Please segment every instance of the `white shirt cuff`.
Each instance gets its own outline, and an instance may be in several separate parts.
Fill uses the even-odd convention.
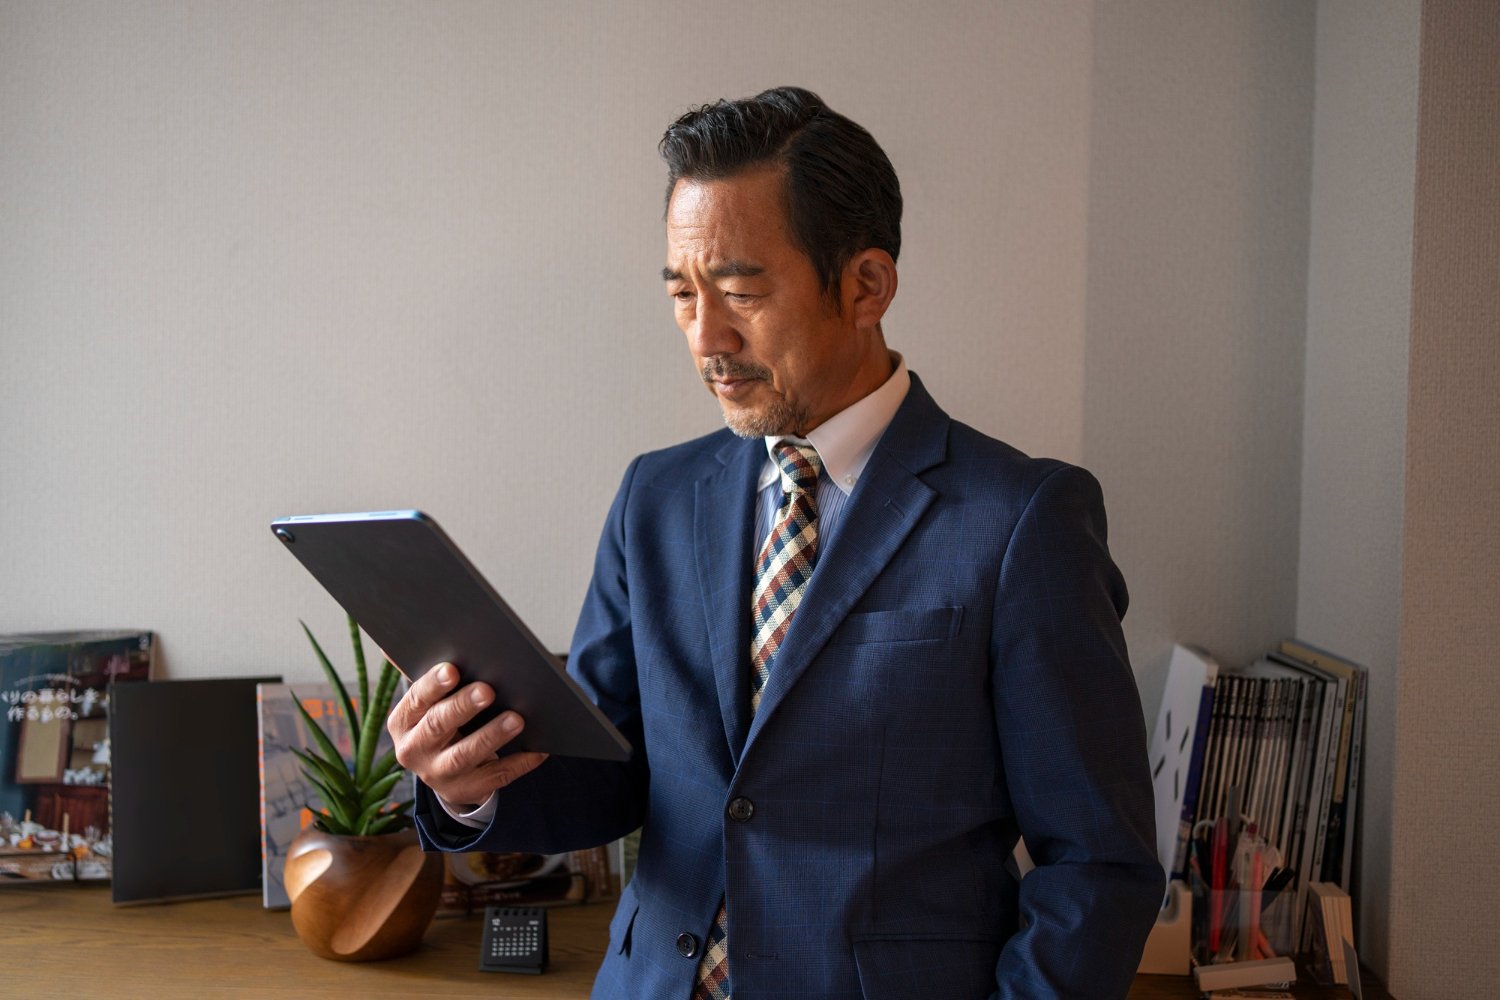
[[[496,811],[497,794],[493,791],[488,799],[471,811],[463,812],[434,792],[434,796],[445,812],[453,819],[467,826],[481,830],[488,827]]]

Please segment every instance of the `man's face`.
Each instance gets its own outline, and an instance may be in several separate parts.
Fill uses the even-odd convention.
[[[681,180],[675,185],[667,211],[667,266],[662,270],[678,324],[685,334],[702,378],[721,404],[728,427],[740,437],[806,433],[869,391],[855,383],[868,346],[845,310],[842,316],[824,296],[813,264],[791,240],[785,216],[782,172],[766,166],[716,181]]]

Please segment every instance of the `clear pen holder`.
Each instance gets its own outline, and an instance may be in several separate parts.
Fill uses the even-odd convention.
[[[1236,887],[1214,890],[1200,882],[1193,886],[1193,953],[1196,963],[1201,965],[1240,961],[1249,961],[1291,955],[1295,952],[1294,930],[1294,890],[1289,886],[1278,891],[1243,889]]]

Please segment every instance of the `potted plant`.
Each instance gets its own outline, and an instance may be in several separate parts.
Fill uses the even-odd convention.
[[[302,941],[320,957],[346,961],[365,961],[392,957],[412,951],[419,943],[439,903],[443,878],[442,856],[421,851],[409,813],[413,801],[391,802],[391,794],[402,776],[393,748],[376,760],[375,753],[400,676],[394,665],[385,659],[372,698],[360,629],[352,617],[348,620],[355,661],[357,700],[351,696],[306,623],[302,625],[347,721],[351,747],[349,759],[292,693],[317,748],[305,752],[293,749],[302,763],[303,774],[322,797],[323,807],[290,846],[284,873],[294,927]]]

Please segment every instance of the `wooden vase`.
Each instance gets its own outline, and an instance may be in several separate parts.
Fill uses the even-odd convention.
[[[289,846],[284,875],[293,924],[302,942],[317,955],[339,961],[370,961],[401,956],[417,948],[435,913],[443,884],[442,855],[423,853],[414,830],[368,837],[332,835],[309,825]]]

